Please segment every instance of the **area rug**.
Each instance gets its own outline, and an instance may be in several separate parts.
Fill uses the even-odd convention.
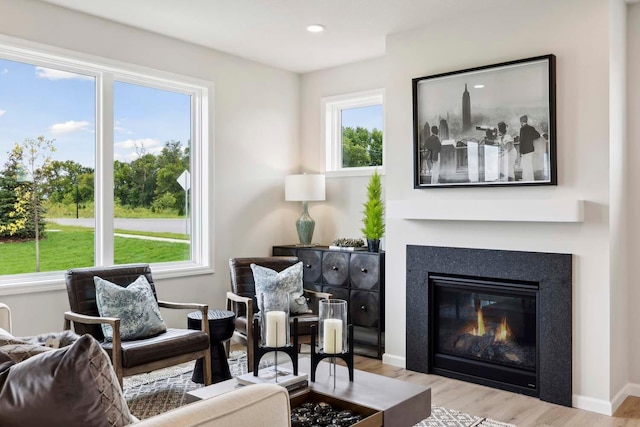
[[[186,404],[186,393],[203,386],[190,381],[194,364],[190,362],[150,373],[124,378],[124,396],[133,415],[140,419],[144,419],[157,415]],[[514,425],[476,416],[437,406],[432,406],[432,415],[413,427],[515,427]],[[229,359],[229,366],[233,376],[241,375],[246,372],[246,354],[241,351],[231,352]],[[265,361],[264,367],[268,366],[269,362]]]

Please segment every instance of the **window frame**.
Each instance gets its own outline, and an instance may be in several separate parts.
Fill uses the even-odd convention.
[[[325,176],[330,177],[355,176],[369,176],[376,170],[383,176],[385,172],[386,144],[384,118],[384,107],[385,89],[379,89],[369,90],[321,98],[321,113],[322,135],[325,163]],[[378,166],[352,167],[342,167],[342,110],[381,105],[383,117],[382,165]]]
[[[118,81],[191,95],[191,141],[190,145],[191,201],[191,219],[190,260],[151,264],[155,278],[170,278],[213,273],[212,249],[214,238],[212,217],[209,212],[214,197],[210,193],[213,186],[213,128],[209,115],[209,109],[213,102],[214,90],[213,82],[73,51],[0,35],[0,58],[13,61],[91,76],[95,78],[95,133],[95,161],[94,266],[114,265],[114,172],[114,124],[113,83]],[[0,296],[65,289],[63,271],[0,275]]]

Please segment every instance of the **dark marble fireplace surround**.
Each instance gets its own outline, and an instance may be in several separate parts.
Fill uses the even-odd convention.
[[[407,369],[424,373],[431,373],[429,354],[429,278],[435,275],[447,275],[538,283],[538,397],[542,400],[566,406],[572,405],[572,255],[566,254],[442,247],[407,245],[407,266],[406,365]]]

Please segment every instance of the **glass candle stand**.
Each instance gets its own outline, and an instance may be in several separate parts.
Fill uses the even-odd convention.
[[[284,347],[290,345],[289,309],[289,296],[285,293],[285,298],[266,295],[264,293],[260,295],[261,301],[261,327],[262,347],[277,348]]]
[[[270,370],[276,383],[279,375],[286,375],[286,372],[280,372],[278,369],[278,353],[282,352],[288,355],[293,365],[293,374],[298,376],[298,356],[297,352],[298,346],[298,322],[294,317],[294,336],[293,345],[291,345],[289,299],[288,293],[283,297],[278,297],[274,295],[265,295],[264,293],[259,295],[260,306],[260,324],[256,318],[253,324],[253,351],[254,349],[253,372],[254,376],[258,376],[260,359],[266,354],[271,352],[275,352],[275,359],[273,369]]]
[[[338,299],[326,299],[319,302],[319,339],[318,346],[321,352],[328,354],[340,354],[347,350],[347,341],[348,337],[347,330],[347,301]]]

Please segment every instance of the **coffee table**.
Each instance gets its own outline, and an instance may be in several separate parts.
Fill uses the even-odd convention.
[[[354,381],[349,383],[347,368],[337,365],[336,370],[336,384],[334,389],[333,376],[329,375],[329,362],[321,362],[316,373],[316,382],[309,382],[309,389],[322,394],[329,395],[349,403],[367,407],[383,413],[383,426],[388,427],[410,427],[429,416],[431,405],[431,391],[429,387],[402,381],[359,370],[354,370]],[[188,403],[217,396],[233,390],[237,387],[237,381],[232,379],[195,390],[187,393],[186,399]],[[299,358],[299,368],[301,372],[310,373],[310,358]],[[291,398],[306,391],[308,389],[292,392]]]

